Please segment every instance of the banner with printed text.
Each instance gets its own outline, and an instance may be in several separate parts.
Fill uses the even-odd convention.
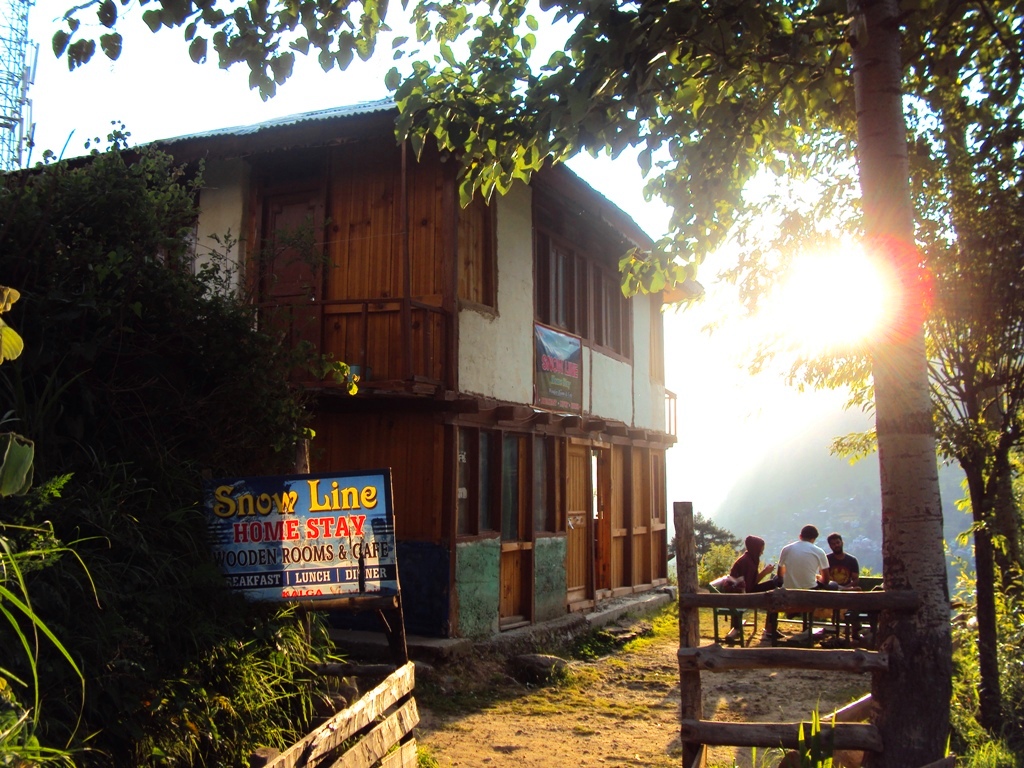
[[[390,470],[374,470],[369,472],[219,479],[206,483],[204,504],[213,548],[212,555],[232,588],[255,600],[306,600],[364,594],[383,595],[398,593],[398,585]]]
[[[581,338],[535,323],[535,393],[534,404],[543,409],[572,413],[582,413],[583,389],[582,366],[582,343]]]

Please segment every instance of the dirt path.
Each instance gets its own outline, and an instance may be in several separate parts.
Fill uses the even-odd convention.
[[[635,766],[680,768],[681,753],[678,731],[679,711],[678,635],[669,633],[591,662],[573,662],[573,682],[533,689],[514,681],[497,662],[466,663],[457,669],[439,670],[425,683],[430,692],[420,705],[421,722],[417,729],[417,741],[444,768],[525,768]],[[868,692],[869,677],[786,670],[756,670],[702,674],[705,718],[720,720],[785,721],[808,719],[815,706],[824,714]],[[751,749],[715,748],[708,763],[717,766],[750,765]],[[474,700],[484,708],[469,714],[461,714]]]

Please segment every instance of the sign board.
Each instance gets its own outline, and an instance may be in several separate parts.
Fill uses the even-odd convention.
[[[543,325],[535,324],[535,346],[534,405],[544,409],[572,413],[582,413],[583,390],[582,367],[582,342],[580,337],[565,333]]]
[[[365,472],[218,479],[207,482],[204,501],[214,558],[232,588],[255,600],[311,600],[356,595],[397,595],[398,585],[390,470],[373,470]]]

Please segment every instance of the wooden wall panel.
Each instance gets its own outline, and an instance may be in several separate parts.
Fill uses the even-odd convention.
[[[445,261],[445,236],[448,231],[444,221],[444,167],[430,156],[420,163],[413,162],[411,156],[408,163],[409,179],[409,250],[411,265],[411,296],[416,297],[440,296],[446,292],[445,278],[441,268]]]
[[[444,221],[444,167],[434,158],[427,158],[420,164],[409,158],[407,165],[407,211],[402,208],[401,150],[388,142],[361,143],[335,148],[332,158],[328,230],[330,236],[328,254],[332,266],[327,295],[328,299],[383,297],[397,298],[405,295],[406,240],[410,264],[410,296],[415,297],[439,297],[448,290],[443,269],[447,228]]]
[[[361,142],[336,148],[332,154],[328,214],[328,261],[330,268],[327,283],[326,299],[336,299],[401,296],[402,227],[399,215],[398,196],[400,188],[400,157],[396,148],[388,142]]]
[[[311,452],[313,472],[366,470],[391,467],[396,524],[396,536],[400,539],[445,542],[443,519],[442,481],[444,469],[444,433],[442,425],[426,414],[406,413],[395,414],[355,413],[351,414],[322,414],[315,425],[316,433]]]

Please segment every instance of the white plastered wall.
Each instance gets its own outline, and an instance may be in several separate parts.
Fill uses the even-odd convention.
[[[528,404],[533,400],[533,308],[532,192],[525,184],[517,183],[506,195],[495,198],[490,205],[496,205],[497,281],[497,311],[494,315],[471,309],[462,309],[459,313],[459,389],[464,392],[486,396],[509,402]]]
[[[531,190],[525,185],[517,183],[507,195],[495,199],[497,223],[497,314],[462,308],[459,314],[459,387],[461,391],[485,396],[508,402],[531,404],[533,400],[533,323],[534,319],[533,252]],[[631,364],[583,346],[584,389],[583,412],[596,417],[614,419],[639,428],[665,430],[664,388],[650,379],[651,297],[638,294],[630,300],[633,305],[633,360]]]
[[[200,196],[200,214],[195,235],[195,254],[197,267],[206,262],[216,253],[232,262],[236,277],[242,275],[247,246],[243,239],[249,179],[249,169],[244,160],[208,161],[203,176],[203,185]],[[235,241],[229,249],[225,240],[229,237]]]

